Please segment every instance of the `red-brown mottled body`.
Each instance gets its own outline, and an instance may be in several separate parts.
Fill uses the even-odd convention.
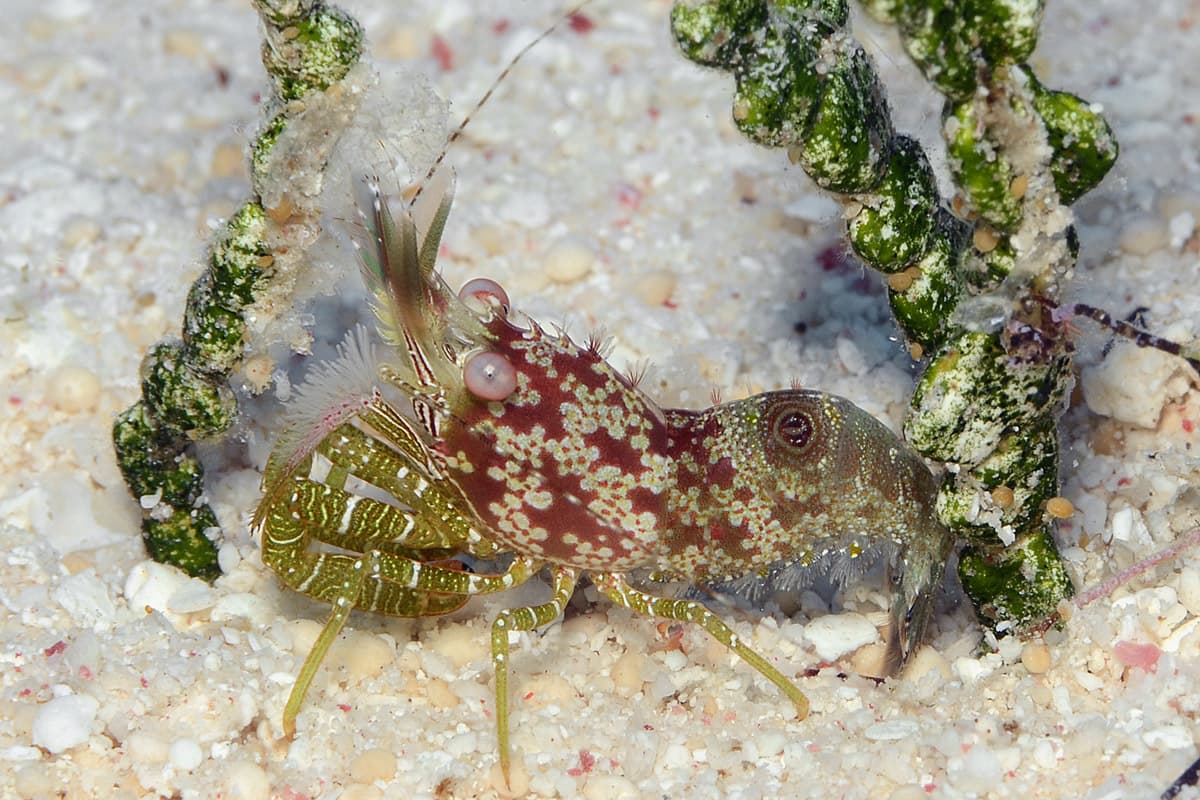
[[[672,470],[668,427],[662,414],[653,403],[608,365],[594,349],[579,347],[565,337],[551,336],[534,324],[523,330],[499,315],[487,323],[489,351],[505,357],[517,371],[517,390],[503,402],[484,402],[468,395],[452,408],[437,445],[454,480],[476,512],[505,547],[579,569],[624,572],[654,563],[658,552]]]
[[[613,573],[650,569],[698,584],[723,583],[780,569],[781,565],[823,563],[843,572],[866,553],[886,554],[897,577],[889,661],[897,667],[919,640],[950,541],[934,512],[936,483],[925,464],[887,428],[844,399],[818,392],[794,390],[769,393],[700,411],[663,410],[603,360],[594,348],[581,348],[564,336],[550,336],[535,324],[520,328],[498,309],[485,323],[487,352],[514,367],[517,388],[504,401],[487,401],[468,392],[459,394],[438,431],[437,448],[452,479],[497,542],[506,549],[579,570]]]

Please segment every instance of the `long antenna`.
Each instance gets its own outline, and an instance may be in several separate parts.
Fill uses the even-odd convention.
[[[1200,373],[1200,355],[1192,348],[1153,334],[1123,320],[1117,319],[1104,310],[1082,303],[1076,303],[1051,310],[1056,321],[1064,321],[1073,316],[1087,317],[1140,347],[1156,349],[1186,360],[1193,369]]]
[[[462,135],[465,129],[477,112],[488,102],[495,91],[508,76],[520,60],[535,46],[555,31],[562,23],[578,14],[592,0],[582,0],[559,17],[536,37],[526,44],[509,62],[493,81],[487,90],[466,115],[447,139],[442,150],[418,185],[410,201],[414,203],[443,162],[452,146]]]

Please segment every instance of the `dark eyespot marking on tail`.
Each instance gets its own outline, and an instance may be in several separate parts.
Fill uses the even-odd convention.
[[[778,413],[773,428],[773,434],[781,442],[796,452],[803,452],[811,442],[815,427],[812,419],[809,413],[798,408],[785,408]]]

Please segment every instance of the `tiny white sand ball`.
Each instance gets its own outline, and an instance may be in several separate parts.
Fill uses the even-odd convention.
[[[590,272],[595,262],[595,252],[585,243],[575,238],[564,238],[551,246],[544,257],[543,268],[545,274],[553,280],[560,283],[570,283],[580,280]]]
[[[822,660],[831,663],[863,646],[878,640],[879,636],[877,629],[864,615],[853,613],[846,613],[835,615],[831,614],[816,619],[805,626],[804,634],[806,639],[812,643],[817,654]]]
[[[56,409],[68,413],[79,413],[91,410],[96,405],[100,392],[100,381],[94,373],[84,367],[67,364],[59,367],[50,374],[47,386],[47,398]]]
[[[194,739],[186,738],[177,740],[170,745],[168,758],[171,764],[175,769],[184,772],[189,772],[197,768],[202,763],[204,756],[201,747]]]
[[[1043,674],[1049,669],[1051,662],[1051,655],[1049,647],[1043,643],[1037,642],[1028,642],[1023,647],[1021,653],[1021,662],[1031,674]]]
[[[1166,247],[1170,241],[1168,228],[1162,220],[1154,218],[1145,217],[1131,220],[1126,222],[1119,235],[1118,244],[1123,251],[1132,255],[1146,255]]]
[[[350,775],[356,781],[369,784],[378,781],[389,781],[395,776],[397,767],[397,759],[391,751],[379,748],[374,748],[359,754],[350,764]]]
[[[652,271],[640,278],[635,285],[635,293],[649,306],[661,306],[669,300],[676,287],[677,282],[674,275],[666,271]]]
[[[644,675],[645,657],[639,652],[631,650],[620,656],[611,669],[610,676],[618,690],[627,694],[641,690],[644,683]]]
[[[230,763],[225,769],[224,779],[228,792],[228,796],[234,800],[267,800],[270,796],[270,782],[264,770],[256,764],[246,761]]]
[[[34,745],[44,748],[53,754],[61,753],[85,742],[90,734],[90,729],[99,708],[99,702],[89,695],[66,695],[54,698],[39,707],[32,724],[32,740]]]

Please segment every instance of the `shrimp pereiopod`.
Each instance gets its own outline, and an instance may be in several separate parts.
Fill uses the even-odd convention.
[[[542,605],[500,611],[491,628],[500,762],[507,777],[510,761],[507,696],[509,631],[534,629],[560,616],[582,572],[612,602],[646,614],[697,623],[778,687],[805,717],[809,702],[792,680],[741,640],[720,618],[697,600],[662,597],[638,587],[638,574],[648,571],[703,587],[720,585],[805,564],[836,565],[873,551],[886,558],[893,593],[886,665],[895,671],[921,642],[951,542],[934,509],[937,482],[921,459],[885,426],[845,399],[815,391],[779,390],[698,411],[663,409],[589,347],[510,312],[508,295],[494,282],[476,279],[454,294],[434,270],[438,244],[450,207],[450,192],[434,183],[394,214],[387,198],[369,183],[360,204],[365,222],[359,250],[387,355],[356,339],[346,346],[348,366],[325,369],[300,394],[307,395],[267,468],[256,524],[262,531],[264,560],[290,587],[333,604],[332,616],[302,669],[285,711],[284,728],[291,733],[308,683],[352,608],[409,616],[447,613],[473,595],[507,590],[545,568],[552,576],[553,598]],[[502,573],[471,573],[451,559],[462,555],[512,558]],[[329,387],[330,379],[357,373],[358,386]],[[315,539],[338,552],[311,547]]]

